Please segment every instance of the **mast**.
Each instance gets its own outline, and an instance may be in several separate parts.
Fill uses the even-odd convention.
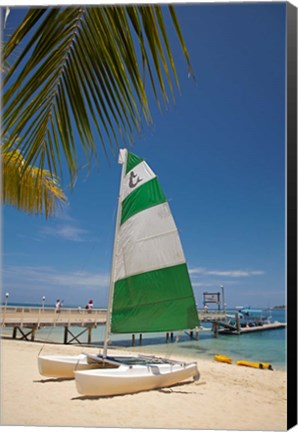
[[[114,287],[115,283],[114,279],[115,267],[115,258],[117,250],[117,246],[118,234],[120,224],[121,212],[121,195],[123,180],[125,175],[127,162],[127,156],[128,152],[127,149],[119,149],[119,158],[118,162],[122,164],[122,167],[120,185],[118,199],[117,211],[115,228],[114,241],[111,271],[110,278],[109,295],[107,313],[106,322],[106,326],[104,342],[103,354],[104,358],[107,355],[108,343],[111,327],[111,319],[112,307],[114,292]]]

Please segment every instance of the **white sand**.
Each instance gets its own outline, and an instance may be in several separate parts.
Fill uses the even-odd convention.
[[[38,373],[37,356],[43,344],[27,342],[6,339],[1,341],[1,425],[59,426],[149,428],[242,430],[286,430],[286,372],[254,369],[204,360],[196,358],[201,376],[198,382],[189,382],[171,388],[120,396],[101,398],[83,397],[77,393],[74,380],[62,380],[43,377]],[[67,345],[49,345],[44,345],[43,354],[78,354],[82,352],[98,352],[93,348],[85,348]]]

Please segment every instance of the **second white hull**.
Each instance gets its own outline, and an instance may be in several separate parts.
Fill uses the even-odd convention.
[[[137,357],[127,356],[126,355],[113,357],[109,356],[105,358],[98,355],[84,354],[83,353],[75,356],[56,355],[40,356],[38,358],[38,368],[40,374],[47,377],[64,378],[74,378],[74,374],[76,370],[83,370],[107,368],[116,368],[120,366],[120,363],[124,363],[133,359],[137,359]]]
[[[38,363],[39,373],[44,376],[50,377],[69,378],[74,378],[74,374],[75,370],[81,370],[92,369],[99,366],[93,364],[89,364],[87,360],[87,355],[82,354],[75,356],[38,356]]]
[[[122,365],[116,369],[103,369],[79,371],[75,371],[75,379],[77,390],[80,394],[98,396],[106,396],[126,394],[155,389],[164,387],[168,387],[190,378],[199,379],[199,374],[196,363],[191,363],[186,365],[177,363],[175,364],[129,365]]]

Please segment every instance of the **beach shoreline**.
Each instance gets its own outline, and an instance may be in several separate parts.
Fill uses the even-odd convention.
[[[286,430],[287,397],[286,390],[287,376],[286,372],[254,369],[221,363],[210,360],[195,358],[190,360],[197,361],[200,374],[199,381],[182,383],[174,387],[127,395],[101,398],[97,397],[86,397],[78,394],[73,380],[52,379],[40,376],[37,365],[37,357],[42,348],[42,354],[53,355],[57,354],[74,355],[84,352],[94,353],[95,348],[70,345],[48,344],[7,339],[1,339],[1,425],[16,426],[64,426],[118,428],[149,428],[233,430]],[[189,357],[185,359],[179,356],[179,360],[190,361]],[[118,350],[113,349],[113,353],[117,354]]]

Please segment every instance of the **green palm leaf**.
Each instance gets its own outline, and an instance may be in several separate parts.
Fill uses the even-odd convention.
[[[28,213],[39,214],[43,214],[47,217],[55,214],[59,206],[66,202],[66,198],[56,179],[52,177],[49,171],[45,170],[42,171],[38,168],[28,165],[18,150],[2,152],[2,197],[4,204],[12,205],[18,209]],[[23,173],[23,167],[26,163],[27,169]]]
[[[25,47],[4,78],[3,113],[3,133],[9,136],[9,146],[6,151],[20,150],[25,162],[24,172],[29,165],[36,165],[41,170],[48,169],[54,176],[61,175],[63,160],[66,160],[71,180],[75,180],[78,170],[78,143],[74,140],[77,135],[88,161],[97,156],[97,142],[100,141],[107,157],[110,151],[115,155],[120,138],[131,142],[135,133],[141,131],[143,119],[147,124],[152,121],[148,103],[146,77],[147,72],[156,102],[161,107],[160,98],[167,106],[169,93],[174,99],[173,80],[178,86],[178,80],[166,30],[163,8],[156,6],[77,7],[30,9],[24,20],[5,45],[3,52],[4,62],[10,57],[21,41]],[[170,16],[190,69],[189,57],[173,7],[170,7]]]

